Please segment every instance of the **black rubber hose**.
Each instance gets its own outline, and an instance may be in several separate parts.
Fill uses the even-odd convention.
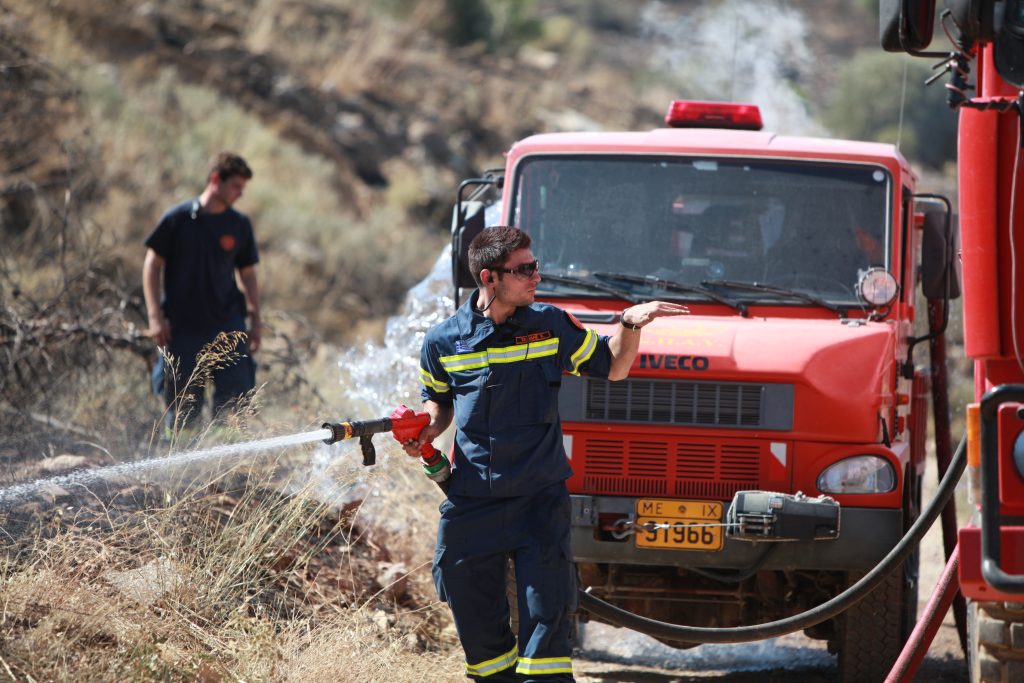
[[[689,643],[741,643],[768,639],[803,630],[833,617],[860,601],[912,552],[939,515],[952,495],[966,467],[966,434],[961,440],[948,469],[937,489],[933,499],[905,535],[878,564],[855,584],[825,603],[799,614],[779,620],[756,625],[727,628],[704,628],[665,623],[630,613],[581,590],[579,595],[581,608],[610,623],[643,633],[661,640],[671,640]]]
[[[739,572],[731,573],[727,573],[697,568],[688,568],[689,571],[705,578],[722,583],[739,583],[751,577],[760,571],[763,566],[774,552],[779,548],[780,543],[765,543],[766,549],[752,566]]]

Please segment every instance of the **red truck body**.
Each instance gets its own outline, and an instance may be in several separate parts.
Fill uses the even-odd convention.
[[[1003,112],[963,108],[960,115],[958,168],[964,280],[964,351],[975,363],[976,400],[999,388],[1024,384],[1024,372],[1019,361],[1020,338],[1024,338],[1024,318],[1018,293],[1024,285],[1024,269],[1019,266],[1021,220],[1019,211],[1020,191],[1019,170],[1020,114],[1015,111]],[[1024,428],[1017,414],[1024,402],[1009,399],[998,407],[996,451],[980,455],[993,460],[999,478],[993,484],[995,495],[983,503],[995,509],[990,519],[998,528],[1001,550],[997,565],[1007,575],[1024,577],[1024,526],[1018,521],[1024,517],[1024,478],[1014,459],[1014,444]],[[1021,592],[992,584],[984,575],[982,529],[975,520],[959,530],[961,590],[966,597],[976,601],[1016,604],[1023,601]],[[993,63],[993,48],[991,44],[978,48],[978,89],[982,100],[1013,100],[1019,91],[1000,77]],[[1010,621],[1017,624],[1022,614]]]

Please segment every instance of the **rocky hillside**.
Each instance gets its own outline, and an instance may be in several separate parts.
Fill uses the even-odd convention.
[[[324,299],[339,301],[339,313],[367,315],[391,304],[429,264],[394,264],[393,242],[421,229],[434,238],[444,229],[454,188],[460,179],[501,162],[501,153],[514,139],[538,130],[655,127],[671,96],[768,99],[783,91],[804,119],[814,120],[825,104],[800,92],[826,93],[831,69],[857,47],[874,42],[874,20],[867,10],[843,2],[757,3],[668,3],[565,0],[506,4],[485,0],[395,0],[370,4],[339,0],[230,0],[226,2],[117,0],[1,0],[4,95],[12,101],[0,125],[0,138],[14,150],[0,161],[4,235],[48,219],[29,207],[48,191],[71,191],[77,219],[102,221],[104,234],[129,248],[117,254],[129,265],[139,258],[135,247],[168,203],[199,190],[204,159],[219,146],[235,146],[255,163],[259,196],[245,203],[278,267],[323,282],[299,310],[333,333],[345,331],[319,308]],[[331,238],[366,222],[345,240],[351,249],[380,240],[360,258],[332,253]],[[792,119],[777,115],[774,122],[792,130]],[[289,286],[269,288],[270,302]]]
[[[8,406],[66,415],[68,408],[49,400],[55,386],[82,386],[110,410],[106,381],[120,393],[137,383],[153,351],[143,337],[140,277],[142,241],[166,206],[201,191],[207,158],[225,147],[244,154],[257,173],[239,207],[254,219],[263,259],[260,267],[269,335],[264,364],[293,369],[323,340],[339,343],[376,332],[410,286],[426,273],[445,243],[452,200],[459,180],[501,164],[503,151],[516,139],[539,130],[655,128],[671,97],[759,100],[771,126],[792,132],[819,132],[835,70],[860,47],[873,47],[877,30],[868,2],[648,2],[640,0],[388,0],[369,4],[344,0],[0,0],[0,387]],[[145,399],[139,389],[125,399],[132,406]],[[133,362],[135,378],[119,377]],[[117,360],[126,351],[140,361]]]

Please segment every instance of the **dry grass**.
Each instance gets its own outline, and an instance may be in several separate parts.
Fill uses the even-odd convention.
[[[447,680],[444,673],[458,670],[449,651],[452,637],[444,632],[445,610],[435,603],[424,566],[424,548],[377,523],[357,500],[340,507],[317,500],[318,480],[282,482],[281,471],[293,469],[299,448],[284,459],[216,474],[212,481],[180,494],[163,482],[131,496],[123,489],[109,502],[97,497],[37,516],[7,547],[0,564],[0,663],[16,680],[343,680],[388,681]],[[16,508],[3,526],[15,529]]]

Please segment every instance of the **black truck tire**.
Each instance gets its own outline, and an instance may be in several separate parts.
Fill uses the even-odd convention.
[[[1024,680],[1024,603],[1001,603],[969,601],[967,620],[968,642],[968,660],[971,683],[1010,683]]]
[[[916,584],[917,564],[917,553],[913,553],[903,568],[894,570],[865,598],[837,617],[839,680],[843,683],[877,683],[886,679],[915,623],[917,596]],[[851,585],[861,577],[851,573],[849,580]]]

